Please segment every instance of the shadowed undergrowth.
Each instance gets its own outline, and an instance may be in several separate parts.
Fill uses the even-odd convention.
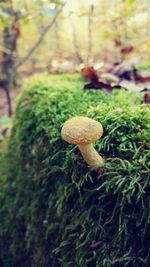
[[[150,118],[149,107],[145,104],[141,104],[141,94],[131,93],[124,91],[114,91],[111,96],[102,91],[94,91],[82,92],[83,83],[77,75],[56,75],[50,76],[42,75],[30,79],[26,84],[22,95],[18,100],[12,131],[4,156],[1,160],[1,186],[0,199],[1,203],[0,212],[0,250],[1,266],[8,267],[72,267],[76,266],[83,267],[148,267],[150,259],[150,188]],[[95,171],[91,170],[83,160],[76,146],[68,145],[65,141],[61,140],[60,133],[63,124],[68,118],[77,115],[84,115],[95,119],[101,122],[104,128],[104,133],[102,139],[95,143],[95,147],[106,160],[106,172],[102,175],[98,175]]]

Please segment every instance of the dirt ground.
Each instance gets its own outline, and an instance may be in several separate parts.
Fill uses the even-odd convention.
[[[0,88],[0,117],[5,116],[9,115],[8,114],[8,107],[7,102],[6,95],[4,90]],[[14,109],[15,104],[15,100],[16,96],[20,93],[20,88],[16,87],[16,88],[12,90],[11,94],[13,109]]]

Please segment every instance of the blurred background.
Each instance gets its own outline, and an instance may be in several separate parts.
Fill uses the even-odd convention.
[[[0,116],[7,114],[7,103],[9,107],[8,112],[10,116],[12,112],[12,101],[18,93],[23,82],[26,77],[35,73],[47,72],[50,73],[79,71],[86,64],[94,66],[95,69],[100,70],[107,66],[107,69],[112,66],[125,62],[132,63],[142,70],[150,70],[150,32],[149,28],[150,22],[150,4],[149,0],[87,0],[65,0],[61,1],[41,0],[0,0],[0,97]]]

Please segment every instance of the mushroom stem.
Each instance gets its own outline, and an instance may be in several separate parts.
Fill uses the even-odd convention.
[[[78,145],[78,147],[84,159],[88,164],[91,167],[95,169],[99,168],[100,167],[104,166],[104,160],[97,152],[93,146],[93,144],[87,144],[83,145]]]

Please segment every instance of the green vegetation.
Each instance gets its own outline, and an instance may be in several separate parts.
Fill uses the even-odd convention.
[[[150,117],[148,104],[141,104],[141,93],[130,93],[122,90],[114,91],[111,96],[100,90],[82,91],[83,83],[77,75],[65,75],[43,75],[32,78],[25,84],[22,96],[18,99],[11,137],[9,138],[4,161],[1,165],[0,219],[0,266],[7,267],[84,267],[148,267],[150,260],[150,197],[149,193],[150,179],[150,145],[149,141],[150,131]],[[60,131],[65,120],[76,115],[85,115],[101,122],[104,128],[104,133],[102,139],[96,143],[95,147],[106,160],[106,171],[101,175],[90,169],[83,160],[76,146],[70,145],[61,139]]]
[[[149,71],[150,69],[150,64],[145,64],[137,66],[137,69],[141,71]]]

